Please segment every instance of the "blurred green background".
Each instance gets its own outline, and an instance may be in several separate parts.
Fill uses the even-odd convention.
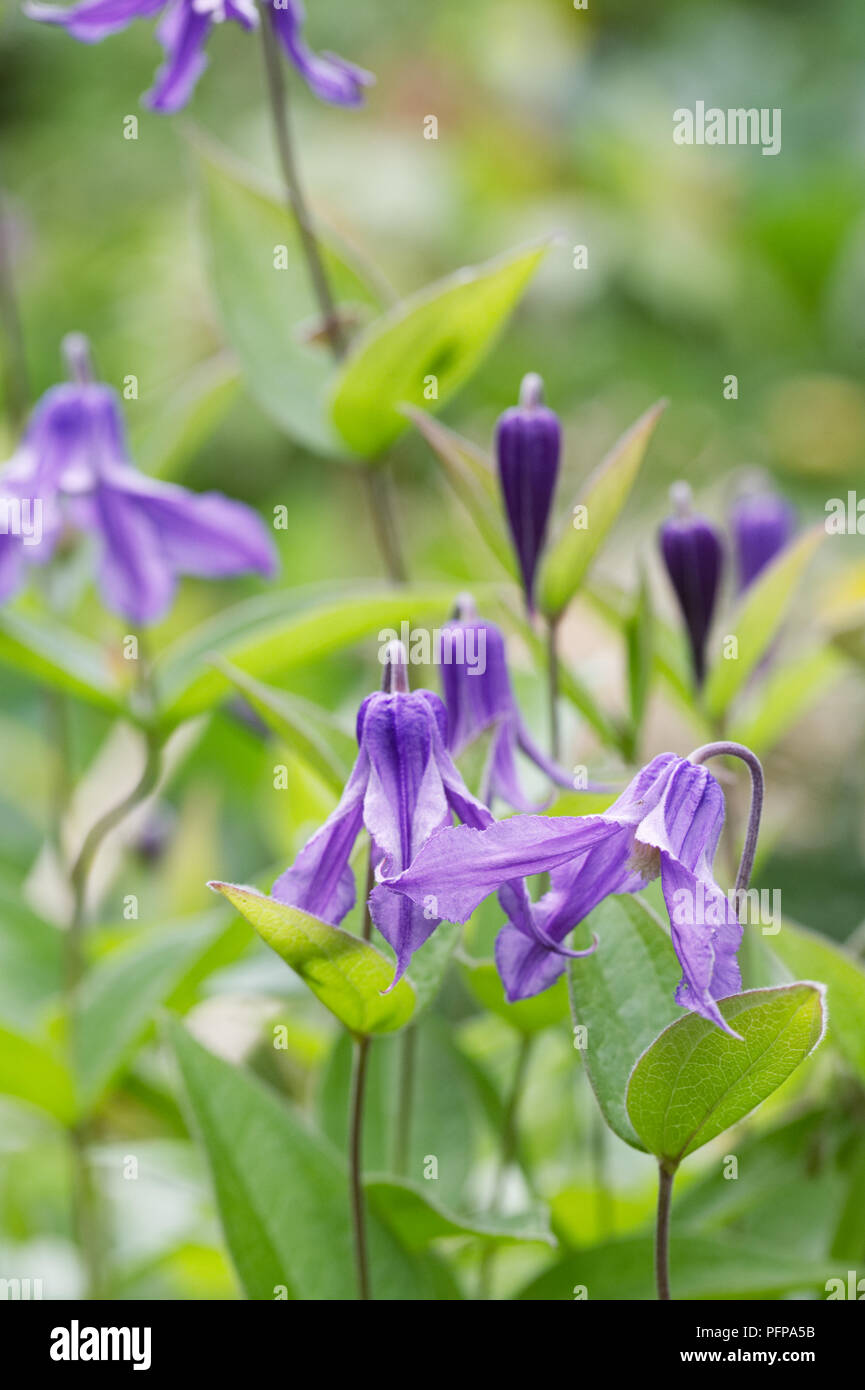
[[[498,346],[443,418],[485,448],[524,371],[540,371],[567,438],[559,509],[620,433],[659,396],[671,403],[599,572],[629,590],[641,555],[650,566],[656,605],[672,620],[672,602],[655,560],[655,534],[672,480],[688,478],[703,509],[722,522],[743,468],[763,467],[796,504],[803,527],[822,522],[826,500],[861,485],[865,455],[865,183],[865,41],[859,0],[761,3],[610,3],[577,13],[567,0],[308,0],[310,40],[373,69],[378,81],[360,113],[319,106],[296,80],[291,83],[303,174],[312,202],[382,270],[399,294],[535,237],[556,234],[556,245]],[[196,371],[226,346],[204,268],[186,128],[200,126],[265,175],[276,176],[256,40],[227,24],[209,42],[210,65],[182,118],[159,117],[138,106],[160,57],[147,21],[93,48],[23,18],[16,5],[0,0],[0,169],[13,229],[15,269],[32,395],[59,379],[59,339],[72,328],[90,335],[102,377],[117,386],[134,373],[141,393],[125,410],[143,465],[158,463],[157,424]],[[865,918],[865,697],[852,667],[772,752],[761,881],[781,888],[786,915],[842,940]],[[160,862],[125,869],[123,893],[140,892],[151,921],[206,908],[206,877],[246,878],[268,864],[285,863],[331,802],[297,773],[288,798],[272,793],[273,750],[221,713],[197,731],[171,787],[171,841]],[[173,474],[191,488],[219,487],[268,513],[277,502],[289,506],[289,529],[278,534],[284,587],[381,574],[358,469],[314,459],[279,432],[241,387]],[[0,705],[0,856],[9,885],[30,873],[47,833],[55,753],[33,685],[4,671]],[[458,590],[486,580],[485,559],[426,445],[407,437],[395,460],[402,539],[413,578],[441,579]],[[701,99],[708,105],[783,108],[783,151],[772,159],[753,147],[681,148],[672,143],[672,111]],[[127,1260],[132,1296],[228,1294],[232,1284],[209,1228],[160,1266],[146,1232]],[[7,1165],[2,1214],[7,1234],[48,1243],[63,1272],[66,1248],[52,1243],[63,1220],[50,1150],[35,1164],[26,1146]],[[826,542],[781,641],[788,655],[836,617],[864,548],[859,536]],[[623,705],[619,643],[581,603],[565,627],[565,656],[611,710]],[[373,652],[356,651],[293,677],[292,688],[347,717],[378,676]],[[558,1086],[531,1101],[540,1153],[561,1175],[576,1163],[561,1106],[571,1059],[566,1039],[544,1041]],[[156,1063],[117,1098],[112,1124],[145,1134],[179,1135],[183,1126]],[[165,1219],[165,1247],[190,1224],[187,1187],[200,1200],[179,1145],[156,1171],[150,1211]],[[227,1051],[242,1052],[257,1025],[250,1001],[274,977],[262,951],[236,969]],[[153,638],[156,648],[247,589],[185,582],[175,611]],[[314,1004],[298,993],[296,1071],[285,1083],[302,1091],[330,1041]],[[692,746],[682,714],[656,692],[644,751]],[[76,708],[70,742],[80,775],[107,734],[104,716]],[[514,651],[520,701],[539,736],[545,719],[541,677],[518,646]],[[105,642],[117,631],[84,587],[70,598],[71,620]],[[569,758],[613,770],[575,717],[567,726]],[[500,1073],[511,1057],[488,1019],[476,1050]],[[573,246],[588,245],[588,270],[573,269]],[[723,399],[723,378],[738,376],[739,400]],[[138,140],[123,139],[124,117],[139,116]],[[422,139],[426,115],[438,117],[439,140]],[[13,432],[0,418],[0,443],[11,453]]]

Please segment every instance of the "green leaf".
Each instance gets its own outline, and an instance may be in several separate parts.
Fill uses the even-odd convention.
[[[642,462],[657,422],[667,403],[661,400],[646,411],[619,440],[587,482],[575,504],[586,508],[586,525],[579,530],[574,524],[576,507],[568,516],[558,535],[551,544],[542,563],[539,585],[539,606],[548,617],[556,618],[563,612],[577,591],[606,536],[624,507]]]
[[[545,246],[535,246],[498,258],[476,268],[466,268],[408,298],[371,325],[351,351],[334,384],[331,400],[332,420],[349,449],[364,459],[376,459],[407,427],[407,416],[399,409],[405,405],[423,407],[429,377],[436,377],[439,408],[466,382],[484,358],[547,251]]]
[[[632,610],[625,623],[630,723],[629,744],[630,761],[634,761],[640,740],[651,681],[653,658],[653,616],[650,591],[645,570],[641,565],[637,592]]]
[[[824,982],[827,990],[828,1040],[835,1045],[858,1074],[860,1081],[865,1084],[865,972],[860,964],[841,947],[823,936],[791,923],[783,922],[779,933],[767,939],[771,950],[795,978],[812,978]]]
[[[263,721],[289,749],[300,756],[332,789],[341,794],[357,752],[356,741],[330,716],[318,706],[297,696],[259,682],[220,658],[214,658],[214,664],[246,699]]]
[[[394,967],[376,947],[301,910],[279,902],[248,887],[215,882],[209,886],[223,894],[264,940],[302,979],[348,1030],[357,1035],[389,1032],[403,1027],[411,1018],[415,1004],[414,989],[404,977],[387,995],[382,993],[393,981]]]
[[[452,489],[473,521],[491,553],[511,578],[516,578],[518,571],[513,545],[509,537],[500,492],[489,457],[470,442],[421,410],[409,408],[405,412],[440,460]]]
[[[76,1116],[76,1103],[73,1079],[67,1067],[50,1047],[0,1025],[0,1093],[18,1098],[45,1111],[63,1124],[70,1124]]]
[[[37,623],[19,614],[5,611],[0,616],[0,662],[24,673],[49,687],[69,693],[98,707],[116,713],[124,708],[121,692],[109,665],[107,653],[93,643],[57,623],[46,615],[40,615]]]
[[[777,988],[754,990],[731,996],[718,1005],[724,1018],[742,1037],[734,1038],[694,1013],[669,1026],[643,1054],[633,1070],[627,1092],[627,1109],[632,1124],[646,1148],[664,1162],[673,1165],[746,1116],[783,1083],[820,1042],[825,1026],[823,987],[807,982]]]
[[[127,1065],[147,1031],[156,1010],[179,988],[193,967],[212,946],[217,937],[226,935],[226,921],[223,912],[212,912],[176,926],[148,932],[93,966],[85,980],[79,1016],[73,1033],[76,1074],[82,1106],[91,1109],[114,1078]]]
[[[531,998],[511,1003],[507,1001],[498,971],[493,961],[481,960],[471,961],[464,957],[461,962],[463,978],[473,996],[483,1008],[496,1015],[522,1035],[531,1036],[550,1027],[558,1025],[568,1016],[568,1001],[564,977],[557,981],[552,987]]]
[[[247,676],[259,679],[283,675],[367,638],[379,646],[378,635],[385,627],[398,630],[403,619],[422,626],[426,619],[438,624],[453,604],[453,589],[446,586],[372,590],[350,593],[327,586],[326,591],[269,593],[236,605],[188,634],[168,649],[156,665],[165,723],[170,726],[208,710],[221,701],[232,688],[228,678],[212,664],[216,654],[242,669]]]
[[[340,1154],[306,1125],[261,1083],[205,1050],[175,1021],[169,1029],[193,1117],[209,1162],[226,1241],[245,1293],[250,1299],[271,1300],[285,1287],[289,1298],[320,1301],[349,1300],[357,1297],[346,1166]],[[373,1297],[383,1300],[427,1299],[434,1297],[429,1270],[422,1259],[410,1258],[373,1210],[368,1213],[368,1234]]]
[[[846,670],[846,664],[834,650],[823,648],[805,654],[799,653],[791,660],[775,666],[761,683],[754,699],[743,712],[735,717],[729,733],[730,738],[743,743],[761,756],[765,756],[798,721],[836,682]]]
[[[736,1240],[690,1233],[674,1233],[670,1245],[676,1299],[771,1298],[798,1291],[822,1290],[833,1271],[825,1260],[808,1261]],[[656,1299],[653,1272],[653,1237],[637,1236],[615,1240],[570,1254],[534,1279],[516,1297],[521,1300],[572,1301],[575,1289],[585,1288],[588,1301],[639,1301]]]
[[[327,346],[316,337],[321,321],[294,219],[283,204],[261,189],[218,147],[196,135],[194,143],[200,174],[202,221],[209,274],[225,329],[255,400],[281,428],[308,447],[331,457],[345,453],[328,420],[325,404],[335,369]],[[378,309],[379,295],[352,264],[328,228],[317,228],[331,290],[338,305],[347,302],[362,313]],[[280,253],[285,255],[285,267],[274,264]]]
[[[147,424],[131,431],[132,452],[137,464],[145,473],[164,478],[177,478],[190,458],[194,456],[218,426],[238,393],[240,373],[237,363],[228,353],[222,353],[197,365],[179,385],[172,380],[161,403],[149,405],[141,413]]]
[[[705,709],[710,718],[716,720],[724,716],[729,706],[768,649],[792,601],[797,586],[808,563],[825,533],[822,525],[804,533],[783,550],[764,570],[747,590],[733,619],[725,624],[725,644],[727,636],[735,636],[737,656],[733,659],[717,658],[708,675],[704,692]]]
[[[428,1009],[440,991],[451,960],[462,933],[461,925],[442,921],[431,936],[413,955],[408,971],[408,977],[415,991],[416,996],[415,1017]]]
[[[384,1175],[373,1175],[365,1179],[365,1188],[371,1206],[407,1250],[421,1250],[435,1239],[464,1235],[483,1237],[491,1244],[506,1244],[520,1242],[540,1242],[551,1246],[555,1243],[549,1228],[548,1214],[535,1211],[513,1215],[483,1214],[467,1216],[454,1213],[432,1199],[429,1190],[433,1183],[413,1182]]]
[[[46,1002],[61,991],[62,978],[63,933],[31,911],[21,899],[20,884],[14,886],[0,879],[0,1018],[16,1027],[27,1031],[44,1009]]]
[[[640,899],[629,895],[609,896],[584,920],[574,937],[579,948],[589,944],[593,932],[600,942],[593,956],[568,962],[577,1023],[585,1028],[584,1064],[605,1120],[617,1135],[635,1148],[644,1148],[628,1117],[625,1102],[628,1080],[639,1056],[665,1026],[682,1014],[673,997],[682,972],[668,933],[654,912]]]

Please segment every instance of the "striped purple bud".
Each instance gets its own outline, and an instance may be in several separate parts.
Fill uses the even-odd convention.
[[[705,676],[705,646],[713,615],[723,564],[723,548],[719,533],[707,519],[691,512],[691,488],[685,483],[679,482],[670,490],[675,513],[662,524],[659,535],[662,556],[684,618],[689,640],[696,683],[701,686]]]
[[[535,575],[546,532],[558,472],[561,441],[560,424],[557,415],[543,404],[543,382],[536,373],[525,375],[521,385],[519,405],[508,409],[499,419],[496,430],[496,453],[500,484],[512,538],[519,563],[528,609],[533,612]]]
[[[748,588],[761,572],[791,540],[795,527],[795,511],[784,497],[767,488],[745,491],[736,501],[731,509],[730,522],[736,557],[737,581],[740,592]]]

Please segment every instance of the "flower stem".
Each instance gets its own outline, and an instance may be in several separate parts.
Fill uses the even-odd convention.
[[[405,583],[407,576],[406,566],[398,539],[399,535],[393,503],[391,483],[384,464],[368,464],[363,470],[372,522],[377,544],[389,578],[396,583]]]
[[[558,761],[560,757],[559,687],[559,662],[557,641],[558,627],[556,619],[549,619],[547,626],[548,664],[548,690],[550,737],[550,753],[554,761]]]
[[[533,1040],[532,1035],[525,1033],[522,1037],[510,1086],[505,1104],[497,1169],[489,1209],[491,1213],[497,1212],[501,1206],[507,1172],[517,1152],[519,1135],[518,1116]],[[480,1263],[478,1295],[481,1300],[489,1299],[496,1248],[489,1244]]]
[[[416,1026],[410,1025],[403,1030],[399,1045],[399,1064],[398,1103],[394,1147],[394,1171],[397,1176],[407,1176],[410,1158],[410,1145],[414,1090],[417,1035]]]
[[[319,245],[301,184],[291,136],[288,95],[278,49],[269,22],[263,12],[260,28],[266,84],[276,147],[287,201],[295,220],[312,287],[322,316],[322,327],[333,355],[338,360],[345,355],[346,343]],[[261,11],[266,11],[268,7],[265,3]]]
[[[29,401],[29,385],[23,334],[14,281],[12,248],[4,194],[0,186],[0,326],[5,344],[5,383],[7,410],[12,427],[17,431],[25,422]]]
[[[366,1229],[366,1219],[362,1178],[362,1145],[365,1089],[370,1042],[369,1036],[357,1036],[355,1040],[351,1095],[350,1128],[349,1145],[351,1206],[358,1293],[359,1300],[371,1300],[371,1294]]]
[[[655,1273],[658,1300],[667,1301],[671,1299],[669,1275],[669,1234],[672,1191],[676,1170],[675,1166],[669,1167],[662,1160],[659,1164],[659,1184],[657,1214],[655,1248]]]
[[[720,740],[702,746],[689,755],[689,761],[699,765],[716,756],[738,757],[748,766],[751,778],[751,798],[747,828],[735,884],[735,892],[748,888],[755,857],[764,797],[764,778],[762,766],[756,755],[744,745],[732,741]]]

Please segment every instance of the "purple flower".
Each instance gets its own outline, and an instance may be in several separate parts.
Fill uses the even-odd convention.
[[[499,628],[478,618],[472,599],[467,594],[458,601],[456,618],[444,626],[438,657],[441,666],[442,684],[448,719],[447,747],[454,757],[458,757],[475,739],[488,729],[494,730],[480,798],[489,806],[497,796],[516,810],[536,810],[522,791],[514,758],[518,749],[556,784],[573,789],[572,779],[542,752],[527,731],[513,693],[506,657],[505,639]]]
[[[128,458],[119,398],[108,386],[89,379],[86,341],[72,334],[64,345],[78,380],[49,389],[37,404],[18,450],[0,477],[0,496],[26,498],[41,514],[41,533],[35,545],[13,535],[0,536],[0,601],[8,599],[22,581],[26,562],[47,563],[65,531],[92,533],[98,544],[98,583],[107,608],[144,625],[162,617],[171,604],[179,574],[192,574],[210,578],[227,577],[253,571],[269,576],[276,571],[275,551],[262,519],[251,509],[216,492],[195,494],[180,486],[158,481],[138,472]]]
[[[638,774],[612,806],[601,815],[578,817],[517,816],[484,828],[455,827],[433,836],[405,872],[384,875],[384,885],[417,903],[432,895],[443,918],[463,923],[487,895],[515,877],[550,872],[551,888],[532,908],[535,925],[548,944],[531,937],[523,923],[510,919],[497,936],[496,960],[509,1000],[524,999],[548,987],[562,972],[566,963],[549,949],[549,943],[561,944],[569,933],[607,894],[637,891],[659,875],[671,923],[673,944],[683,970],[675,1001],[730,1032],[716,1001],[742,988],[736,957],[743,932],[733,907],[712,878],[712,865],[725,814],[721,787],[707,769],[670,753],[659,755]]]
[[[740,592],[744,591],[789,542],[795,529],[795,512],[790,503],[780,495],[768,489],[743,493],[734,504],[730,516],[730,525],[733,536],[737,565],[737,578]]]
[[[723,546],[718,532],[707,519],[691,512],[691,490],[686,483],[677,483],[670,492],[678,513],[667,519],[660,528],[660,544],[664,562],[684,618],[689,639],[696,684],[701,686],[705,677],[705,646],[715,607],[723,563]]]
[[[495,824],[490,811],[467,790],[445,746],[447,715],[441,700],[428,690],[408,691],[404,647],[397,641],[388,647],[383,691],[366,697],[357,716],[358,757],[337,807],[272,887],[273,899],[300,908],[336,926],[355,903],[355,881],[349,861],[355,841],[364,827],[370,835],[372,861],[379,879],[398,875],[409,866],[435,832],[452,825],[453,815],[478,831]],[[369,899],[372,920],[397,954],[395,982],[402,976],[414,951],[426,941],[441,920],[434,891],[413,900],[379,882]],[[502,879],[500,901],[525,930],[540,935],[532,920],[527,893],[520,879],[513,885]]]
[[[521,385],[519,406],[508,409],[499,419],[496,430],[496,450],[499,478],[512,538],[519,562],[528,608],[533,611],[535,573],[544,541],[558,472],[561,441],[559,418],[543,404],[543,383],[537,374],[527,374]]]
[[[213,26],[228,20],[236,21],[248,30],[258,27],[259,17],[256,0],[81,0],[68,8],[33,0],[24,7],[29,18],[62,26],[75,38],[86,43],[96,43],[139,19],[163,13],[156,35],[167,56],[145,101],[153,109],[167,114],[185,106],[207,64],[204,46]],[[372,75],[331,53],[314,54],[301,37],[305,16],[301,0],[261,0],[268,6],[273,35],[316,96],[325,101],[342,106],[360,105],[364,87],[373,81]]]

